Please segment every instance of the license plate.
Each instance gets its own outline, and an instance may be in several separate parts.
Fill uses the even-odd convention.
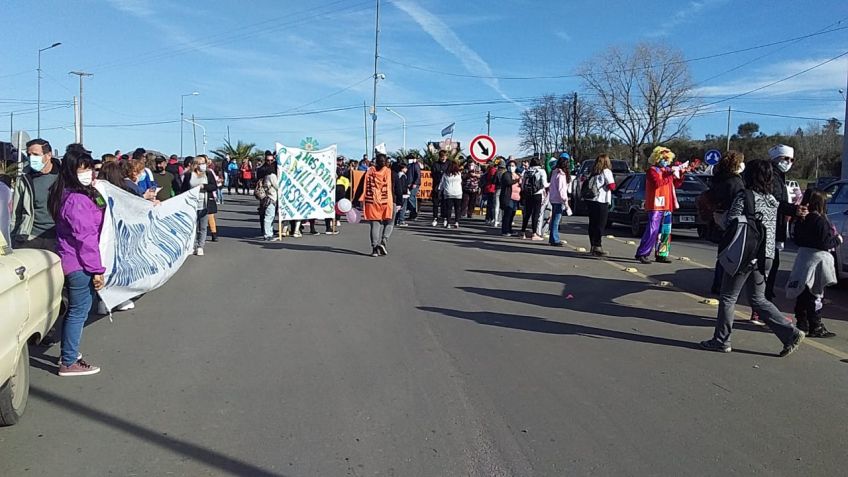
[[[695,216],[680,216],[680,222],[683,223],[695,223]]]

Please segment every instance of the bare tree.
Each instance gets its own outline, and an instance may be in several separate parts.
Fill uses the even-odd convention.
[[[684,131],[687,124],[697,110],[692,93],[693,85],[689,69],[681,51],[662,44],[640,43],[629,52],[613,47],[583,64],[579,70],[587,90],[597,95],[599,108],[609,117],[609,132],[629,146],[634,166],[638,166],[642,148],[647,144],[653,146],[676,137]]]
[[[521,141],[520,145],[525,150],[534,154],[545,155],[572,149],[578,155],[585,145],[589,145],[588,149],[592,149],[599,137],[604,137],[604,132],[600,125],[598,109],[590,102],[578,98],[576,93],[559,96],[548,94],[541,97],[522,113],[520,131]]]

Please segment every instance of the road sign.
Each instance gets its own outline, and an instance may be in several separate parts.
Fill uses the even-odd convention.
[[[479,135],[472,140],[470,144],[470,153],[473,160],[478,163],[485,164],[492,160],[495,156],[496,152],[496,145],[494,140],[490,136],[484,135]]]
[[[712,166],[717,165],[721,158],[721,151],[713,149],[706,152],[704,156],[704,160],[708,165]]]

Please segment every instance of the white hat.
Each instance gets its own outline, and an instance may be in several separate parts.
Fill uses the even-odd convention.
[[[794,158],[794,148],[783,144],[779,144],[767,150],[771,160],[774,160],[778,158],[785,157],[792,159]]]

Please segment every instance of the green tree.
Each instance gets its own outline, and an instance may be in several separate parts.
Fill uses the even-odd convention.
[[[252,160],[261,156],[261,152],[257,150],[254,143],[243,143],[240,139],[234,147],[228,140],[225,140],[223,146],[210,152],[218,159],[216,160],[225,161],[229,158],[235,159],[239,164],[243,159]]]
[[[751,122],[747,122],[739,125],[737,131],[737,135],[742,138],[751,138],[755,136],[759,131],[760,127],[757,123]]]

